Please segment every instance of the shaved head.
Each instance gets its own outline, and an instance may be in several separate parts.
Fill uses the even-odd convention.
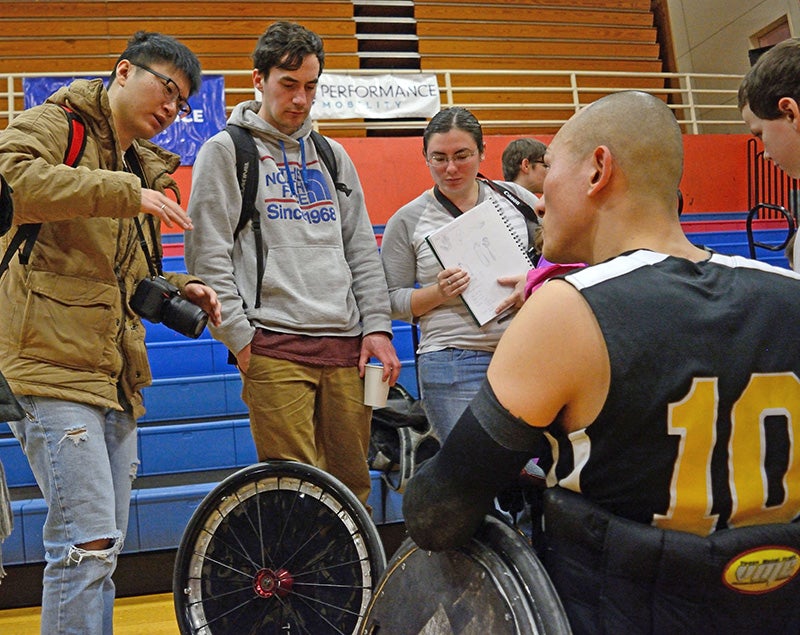
[[[583,109],[571,118],[555,137],[579,156],[586,156],[599,146],[606,146],[625,174],[632,189],[639,192],[647,192],[670,201],[676,199],[683,168],[683,147],[681,130],[671,110],[663,101],[647,93],[636,91],[625,91],[602,98]]]

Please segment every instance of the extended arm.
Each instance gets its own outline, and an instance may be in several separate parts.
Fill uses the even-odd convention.
[[[409,535],[422,549],[438,551],[459,546],[468,541],[491,508],[495,494],[515,482],[528,459],[547,450],[543,430],[529,426],[523,421],[514,417],[498,403],[489,383],[485,382],[452,431],[438,454],[422,465],[409,483],[403,498],[403,513]]]
[[[493,497],[516,479],[528,458],[549,452],[542,428],[554,423],[572,431],[586,427],[597,417],[608,391],[609,367],[606,349],[596,321],[587,304],[574,288],[561,281],[554,281],[541,289],[524,305],[503,336],[490,364],[486,383],[459,420],[438,454],[423,465],[409,483],[404,495],[403,512],[409,534],[423,549],[440,550],[461,546],[470,538],[491,506]]]

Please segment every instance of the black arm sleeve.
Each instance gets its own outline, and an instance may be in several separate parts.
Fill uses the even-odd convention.
[[[498,492],[516,481],[522,468],[531,457],[550,451],[542,429],[533,427],[508,412],[497,400],[487,379],[447,438],[441,450],[431,459],[422,464],[410,481],[403,496],[403,516],[410,536],[422,550],[439,551],[457,547],[466,543],[479,527],[485,515],[491,511],[493,499]]]

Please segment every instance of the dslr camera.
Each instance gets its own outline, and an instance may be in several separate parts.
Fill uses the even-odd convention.
[[[161,323],[181,334],[194,339],[198,338],[207,324],[208,316],[202,309],[181,296],[177,287],[168,282],[163,276],[155,276],[150,278],[143,279],[138,285],[130,301],[131,308],[141,317],[153,323]]]

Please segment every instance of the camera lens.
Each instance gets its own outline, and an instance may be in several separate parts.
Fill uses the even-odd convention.
[[[179,296],[174,296],[169,301],[164,303],[162,318],[163,323],[170,328],[188,337],[195,339],[199,337],[207,324],[208,318],[207,314],[199,307]]]

